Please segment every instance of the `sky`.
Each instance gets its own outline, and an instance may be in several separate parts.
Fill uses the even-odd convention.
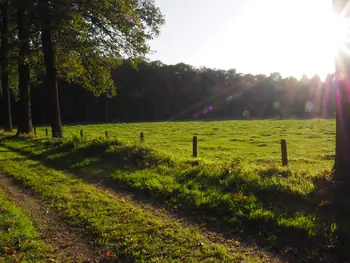
[[[202,66],[215,68],[228,69],[233,68],[242,73],[263,74],[268,74],[272,72],[279,72],[284,76],[291,76],[300,77],[304,73],[309,76],[317,74],[322,77],[328,73],[334,72],[334,65],[335,43],[332,31],[332,0],[156,0],[156,4],[165,16],[166,22],[158,38],[149,42],[154,53],[148,57],[152,60],[159,60],[167,64],[176,64],[182,62],[198,67]]]

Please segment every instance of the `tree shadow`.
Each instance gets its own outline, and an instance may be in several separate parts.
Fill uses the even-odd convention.
[[[313,194],[303,196],[280,185],[271,185],[267,187],[262,187],[255,182],[247,180],[243,176],[238,176],[233,172],[224,171],[216,176],[207,176],[202,172],[200,167],[181,174],[176,174],[179,172],[170,159],[155,155],[152,150],[140,147],[124,146],[115,141],[101,141],[76,148],[72,143],[54,143],[36,139],[30,139],[30,146],[18,148],[3,144],[2,146],[52,168],[70,172],[91,184],[99,184],[106,188],[118,192],[122,190],[132,194],[133,199],[144,202],[150,202],[154,205],[167,209],[169,213],[175,213],[177,217],[184,218],[195,223],[205,224],[205,228],[213,232],[219,232],[227,238],[239,238],[243,243],[252,244],[257,244],[262,247],[267,247],[280,254],[280,256],[293,262],[343,262],[350,259],[346,246],[350,241],[348,222],[349,215],[338,211],[344,211],[344,204],[318,208],[318,201]],[[193,189],[205,193],[215,186],[220,194],[234,193],[239,189],[244,190],[245,195],[254,195],[263,207],[272,211],[278,217],[282,215],[292,217],[301,212],[315,217],[316,224],[320,226],[315,235],[311,236],[307,229],[291,225],[286,226],[279,224],[275,218],[264,217],[258,218],[251,218],[245,214],[243,208],[221,199],[214,205],[205,204],[197,206],[191,195],[190,185],[197,185],[199,189]],[[139,170],[156,169],[162,164],[172,168],[169,172],[177,184],[187,189],[189,193],[185,194],[180,188],[168,192],[157,189],[137,187],[129,181],[118,178],[111,178],[110,174],[119,171],[123,173],[133,173]],[[17,140],[18,138],[0,138],[0,143],[6,140]],[[243,213],[239,217],[234,209],[241,209]],[[222,180],[228,180],[228,184],[222,185]],[[19,137],[20,141],[29,139]],[[332,230],[335,223],[337,228]],[[46,144],[51,147],[45,148]],[[168,176],[165,172],[164,177]]]
[[[56,142],[51,142],[46,139],[34,139],[30,138],[30,145],[19,148],[6,145],[2,145],[11,151],[16,152],[32,159],[43,162],[53,168],[58,168],[64,170],[77,172],[84,168],[92,167],[96,165],[100,166],[107,170],[117,167],[123,168],[126,171],[133,171],[157,166],[163,164],[172,165],[171,158],[157,156],[152,149],[145,148],[134,146],[126,146],[121,144],[116,140],[99,140],[87,144],[82,147],[77,145],[71,141],[64,143],[58,139]],[[24,141],[28,142],[28,138],[24,137],[5,137],[0,139],[0,143],[3,141]],[[85,162],[87,158],[91,158],[91,162]],[[108,151],[111,147],[116,149]]]
[[[333,182],[329,178],[329,182],[334,183],[328,185],[326,189],[322,192],[319,198],[323,200],[322,203],[318,210],[318,214],[322,214],[323,218],[328,221],[330,226],[327,233],[330,241],[329,246],[325,249],[329,250],[330,254],[336,254],[338,262],[349,262],[350,256],[349,248],[350,240],[350,226],[349,222],[350,218],[350,200],[349,191],[350,187],[349,183],[342,183],[337,186],[337,182]]]

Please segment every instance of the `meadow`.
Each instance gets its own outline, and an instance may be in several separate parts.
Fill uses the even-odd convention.
[[[159,122],[120,124],[113,124],[64,126],[64,137],[79,136],[82,128],[84,136],[89,138],[105,136],[105,131],[108,131],[108,135],[130,145],[139,144],[141,131],[145,134],[145,145],[178,160],[190,160],[192,155],[192,139],[194,135],[198,136],[198,158],[206,162],[217,163],[230,163],[238,158],[249,167],[279,165],[281,164],[280,139],[286,139],[287,143],[290,169],[295,170],[319,171],[328,170],[332,167],[335,148],[335,120],[313,119],[315,120],[261,120],[249,121],[175,122]],[[38,128],[38,134],[45,135],[44,128]]]
[[[101,204],[112,205],[112,200],[98,194],[93,198],[87,194],[93,190],[83,183],[97,184],[117,191],[125,191],[138,200],[142,200],[149,204],[163,207],[167,211],[191,220],[205,229],[223,234],[227,238],[233,238],[249,245],[269,248],[292,262],[341,262],[349,258],[345,244],[350,241],[350,232],[343,207],[327,205],[331,198],[315,188],[314,179],[326,176],[328,181],[334,153],[335,120],[261,120],[255,121],[187,122],[177,122],[64,126],[65,138],[61,140],[45,138],[45,127],[37,127],[37,136],[30,137],[26,136],[15,137],[6,135],[0,138],[0,145],[3,150],[0,156],[0,168],[5,172],[50,200],[59,200],[54,205],[79,226],[81,220],[107,243],[127,229],[143,229],[143,223],[133,219],[128,223],[121,224],[111,235],[105,233],[105,226],[101,222],[111,220]],[[165,236],[172,236],[175,254],[167,256],[176,257],[182,240],[169,233],[157,232],[160,242],[151,247],[140,241],[147,237],[140,234],[135,237],[136,243],[121,246],[112,243],[127,256],[138,262],[155,255]],[[290,166],[281,168],[280,139],[287,139]],[[215,260],[215,250],[208,250],[208,255],[214,262],[231,257],[224,244]],[[192,157],[192,135],[198,136],[198,160]],[[90,215],[83,205],[84,213],[80,213],[78,203],[86,204],[92,210]],[[113,204],[117,215],[125,210],[122,204]],[[185,249],[190,252],[197,239],[193,239]],[[145,143],[140,144],[140,131],[145,133]],[[66,188],[75,187],[75,178],[79,181],[79,190]],[[149,217],[148,213],[142,213],[137,218]],[[141,252],[137,254],[130,252],[131,247]],[[191,235],[185,231],[182,237],[187,238]],[[78,202],[70,205],[66,206],[66,202]],[[84,137],[79,136],[82,128]],[[14,155],[16,160],[7,157]],[[51,183],[44,186],[43,181]]]

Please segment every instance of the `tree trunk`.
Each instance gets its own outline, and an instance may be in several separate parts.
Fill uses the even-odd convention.
[[[51,18],[48,6],[48,0],[40,0],[39,5],[40,5],[41,19],[41,33],[43,50],[44,58],[44,62],[46,70],[46,83],[48,91],[50,111],[51,124],[52,132],[52,137],[60,138],[63,137],[62,125],[61,118],[59,100],[57,80],[57,71],[55,63],[55,55],[53,45],[51,28],[52,24]]]
[[[336,116],[336,149],[334,169],[335,174],[334,176],[334,180],[344,182],[347,184],[350,183],[350,95],[346,87],[349,86],[350,68],[350,55],[340,47],[338,47],[337,54],[335,59],[336,73],[335,83],[336,89],[336,101],[337,105]],[[345,11],[348,0],[333,0],[333,10],[338,16],[342,15],[349,19],[350,13]],[[341,45],[345,43],[338,43]]]
[[[109,111],[110,113],[109,106],[109,98],[106,96],[105,95],[104,102],[105,102],[104,104],[105,108],[104,106],[105,110],[105,121],[107,124],[110,120],[110,116]]]
[[[8,39],[8,4],[5,0],[1,5],[1,15],[2,19],[1,34],[1,83],[3,92],[4,106],[3,110],[4,114],[4,132],[12,132],[12,126],[11,105],[10,99],[9,80],[8,82],[9,76],[9,71],[8,69],[9,65],[8,54],[9,50]]]
[[[31,108],[30,85],[30,73],[27,55],[29,54],[29,39],[28,28],[25,22],[25,8],[18,6],[17,10],[18,28],[18,36],[20,43],[19,58],[18,63],[19,85],[19,97],[20,111],[19,124],[17,134],[27,134],[32,133],[32,121]]]

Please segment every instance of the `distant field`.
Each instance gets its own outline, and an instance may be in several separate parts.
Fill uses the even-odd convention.
[[[333,160],[335,144],[335,120],[272,120],[238,121],[190,122],[172,122],[92,125],[76,126],[64,126],[64,133],[66,137],[74,135],[80,136],[80,129],[84,130],[84,136],[92,137],[99,136],[105,136],[106,129],[111,137],[115,137],[124,142],[128,142],[132,144],[139,143],[140,131],[145,133],[145,144],[156,150],[180,159],[191,159],[192,151],[192,135],[198,135],[198,157],[208,162],[229,162],[237,158],[242,158],[244,163],[248,163],[250,167],[265,165],[281,164],[280,151],[280,139],[286,139],[288,144],[288,153],[291,170],[305,170],[320,171],[331,168]],[[45,131],[39,127],[37,133],[43,135]]]

